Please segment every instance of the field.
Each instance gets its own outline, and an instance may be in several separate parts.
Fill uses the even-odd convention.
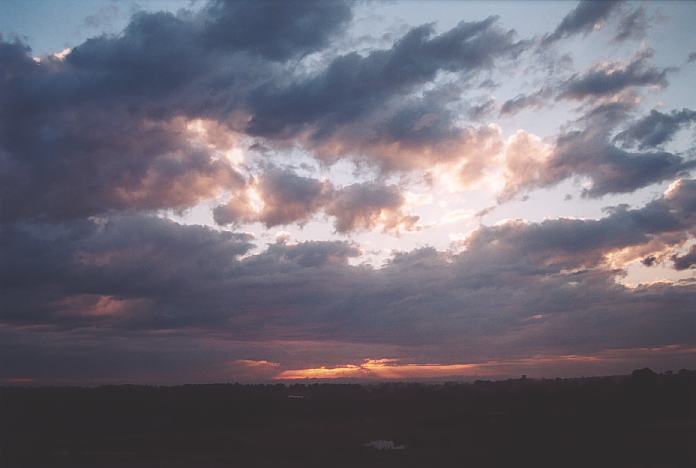
[[[544,466],[565,467],[607,466],[616,467],[683,467],[696,465],[696,372],[657,374],[642,369],[629,376],[555,380],[516,379],[494,382],[427,384],[420,383],[256,385],[219,384],[166,387],[139,386],[4,388],[1,394],[2,467],[277,467],[289,466],[364,467]],[[402,450],[377,449],[364,444],[379,440],[391,441]]]

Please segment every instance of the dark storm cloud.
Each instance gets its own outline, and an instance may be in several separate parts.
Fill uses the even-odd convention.
[[[646,51],[640,53],[626,64],[617,62],[613,63],[595,65],[583,74],[575,74],[561,86],[558,99],[573,99],[577,100],[596,97],[603,97],[617,94],[623,91],[634,87],[655,86],[664,88],[668,85],[667,76],[671,69],[659,69],[648,64],[648,60],[653,56],[653,51]]]
[[[579,120],[581,130],[567,130],[558,136],[548,158],[541,160],[530,159],[522,150],[524,164],[517,163],[506,183],[502,198],[506,199],[529,188],[552,186],[562,181],[575,176],[584,176],[590,179],[591,187],[583,189],[583,196],[594,198],[613,193],[629,193],[651,184],[673,179],[688,173],[696,166],[696,160],[685,158],[679,155],[663,151],[641,152],[631,152],[618,147],[610,142],[611,130],[621,124],[627,117],[630,107],[624,104],[614,103],[597,106]],[[510,155],[507,164],[511,164]]]
[[[625,130],[616,135],[614,140],[620,142],[629,147],[636,146],[640,149],[644,149],[658,147],[670,141],[680,129],[691,126],[696,120],[696,111],[684,108],[680,110],[674,110],[667,114],[663,113],[653,109],[650,114],[640,119],[635,122]]]
[[[690,249],[687,254],[681,255],[673,255],[672,259],[675,269],[680,270],[685,270],[696,266],[696,245],[692,245]]]
[[[620,1],[608,1],[583,0],[578,3],[576,7],[567,14],[553,32],[545,36],[542,40],[542,44],[547,45],[566,37],[581,33],[587,34],[594,30],[597,26],[605,22],[608,17],[616,10],[621,3]]]

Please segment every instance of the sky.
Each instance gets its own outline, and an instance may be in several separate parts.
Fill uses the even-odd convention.
[[[696,2],[453,2],[145,0],[4,0],[0,10],[0,384],[63,384],[342,381],[580,376],[626,373],[647,366],[659,371],[696,367],[696,34]]]

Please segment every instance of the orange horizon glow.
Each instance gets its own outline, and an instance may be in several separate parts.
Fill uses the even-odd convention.
[[[537,355],[529,357],[505,360],[491,360],[478,363],[455,363],[447,364],[429,363],[425,364],[407,363],[400,364],[398,359],[385,358],[379,359],[365,359],[361,364],[346,364],[334,366],[324,366],[312,368],[284,370],[272,379],[277,380],[332,379],[353,378],[395,380],[402,379],[420,379],[454,377],[480,377],[520,373],[520,369],[565,363],[606,363],[619,360],[629,356],[654,354],[659,353],[696,354],[696,348],[676,345],[667,345],[662,347],[644,348],[612,349],[595,354]]]
[[[283,371],[273,379],[278,380],[319,379],[357,378],[398,379],[425,377],[425,378],[442,377],[457,375],[464,375],[469,371],[477,369],[481,366],[477,364],[398,364],[396,359],[367,359],[359,365],[349,364],[332,367],[325,367],[289,370]]]

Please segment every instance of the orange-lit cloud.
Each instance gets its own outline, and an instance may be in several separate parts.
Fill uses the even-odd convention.
[[[256,360],[244,359],[234,360],[234,364],[252,368],[274,368],[279,366],[278,363],[266,360]]]
[[[83,294],[79,295],[66,297],[58,301],[56,305],[60,307],[66,315],[72,315],[98,317],[118,316],[122,316],[138,312],[146,306],[148,301],[144,299],[129,299],[106,295]]]
[[[368,359],[358,365],[349,364],[340,366],[289,370],[283,371],[274,378],[278,380],[317,379],[360,378],[393,379],[424,378],[429,378],[450,376],[467,375],[481,366],[474,364],[399,364],[397,359]]]

